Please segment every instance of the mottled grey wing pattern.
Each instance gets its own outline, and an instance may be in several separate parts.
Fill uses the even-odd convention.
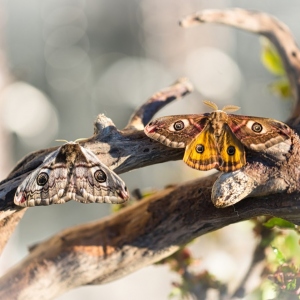
[[[44,162],[38,168],[28,175],[18,188],[15,194],[14,201],[16,205],[23,206],[48,205],[54,203],[63,203],[64,201],[59,198],[60,193],[58,192],[61,190],[65,190],[67,182],[66,178],[67,176],[67,169],[64,167],[60,169],[57,165],[54,169],[53,167],[55,164],[55,158],[59,152],[60,148],[53,152],[45,158]],[[47,181],[44,185],[43,178],[47,179]]]
[[[42,165],[25,178],[17,190],[14,199],[15,204],[23,207],[63,203],[74,200],[84,203],[121,203],[126,201],[129,197],[125,183],[112,171],[102,163],[99,160],[91,151],[82,147],[78,144],[70,141],[46,157]]]
[[[81,150],[87,161],[83,164],[81,160],[75,161],[73,172],[71,178],[71,182],[74,183],[74,200],[84,203],[113,203],[113,204],[125,202],[128,198],[128,193],[124,182],[119,176],[102,163],[99,160],[94,153],[87,149],[81,147]]]

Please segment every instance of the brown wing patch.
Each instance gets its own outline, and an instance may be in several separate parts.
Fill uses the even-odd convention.
[[[242,143],[245,146],[256,151],[262,151],[282,142],[290,137],[291,129],[285,124],[279,121],[267,118],[262,118],[246,116],[233,115],[229,115],[228,124],[232,131],[235,135]]]
[[[152,121],[146,126],[144,131],[146,135],[153,139],[158,141],[167,146],[175,148],[183,148],[195,138],[203,129],[206,125],[208,119],[207,115],[177,115],[173,116],[162,117]]]

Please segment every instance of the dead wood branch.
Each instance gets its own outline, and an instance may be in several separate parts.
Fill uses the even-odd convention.
[[[210,199],[211,190],[209,187],[215,179],[215,175],[207,179],[201,179],[165,190],[136,204],[129,207],[116,214],[96,222],[70,228],[42,243],[35,247],[29,255],[0,279],[0,299],[51,299],[70,289],[83,285],[104,283],[117,279],[145,266],[153,263],[169,255],[177,250],[179,246],[198,236],[223,227],[227,225],[261,215],[273,215],[285,218],[300,224],[300,198],[296,195],[277,194],[271,197],[251,198],[246,199],[233,206],[223,209],[218,209],[214,207]]]
[[[233,206],[222,209],[215,208],[211,201],[211,187],[216,179],[216,175],[186,183],[162,191],[127,208],[116,214],[96,222],[67,229],[33,248],[30,254],[0,279],[0,299],[50,299],[78,286],[89,284],[99,284],[114,280],[161,259],[176,251],[178,247],[196,237],[230,224],[261,215],[271,215],[281,217],[300,225],[300,198],[297,193],[299,189],[299,156],[300,145],[298,136],[293,134],[291,150],[284,161],[278,163],[268,159],[259,153],[247,153],[247,174],[262,175],[265,182],[275,174],[286,181],[286,192],[271,195],[272,190],[263,197],[247,198]],[[100,115],[95,125],[95,135],[81,144],[95,152],[103,162],[119,173],[126,172],[132,169],[166,161],[182,158],[183,150],[168,148],[146,137],[141,129],[157,110],[167,102],[190,91],[190,84],[185,81],[175,84],[157,97],[152,98],[138,110],[124,130],[118,131],[110,119]],[[16,209],[12,203],[15,189],[24,176],[40,164],[45,154],[54,149],[48,149],[28,156],[15,168],[6,181],[1,183],[0,193],[2,202],[2,212],[6,221]],[[200,16],[214,16],[214,18],[205,20],[227,24],[260,34],[262,27],[258,27],[263,14],[240,10],[223,11],[205,12]],[[289,60],[296,59],[293,55],[285,55],[286,50],[279,52],[289,67],[290,80],[295,89],[295,100],[299,100],[299,87],[298,80],[299,64]],[[277,36],[278,27],[265,25],[271,36]],[[300,110],[297,103],[293,116],[298,116]],[[280,48],[285,49],[281,39],[277,39]],[[289,32],[283,29],[286,35],[285,44]],[[293,40],[289,34],[289,41]]]
[[[143,131],[136,129],[136,120],[139,119],[145,122],[153,117],[153,114],[167,103],[187,94],[192,90],[192,86],[187,79],[180,79],[171,86],[162,90],[151,97],[132,117],[125,130],[119,131],[111,120],[103,115],[99,115],[95,123],[95,135],[81,143],[81,144],[95,152],[101,161],[119,174],[130,170],[165,161],[181,159],[183,154],[183,149],[171,149],[154,142],[146,136]],[[17,187],[24,178],[33,170],[41,164],[46,155],[58,147],[38,151],[27,156],[21,161],[17,165],[5,180],[0,183],[0,219],[7,225],[0,228],[2,238],[2,242],[7,241],[14,227],[8,223],[12,222],[16,225],[15,219],[11,215],[22,210],[22,214],[27,209],[22,209],[14,205],[13,200],[14,194]],[[6,230],[9,226],[10,230]]]
[[[273,16],[260,12],[240,9],[219,10],[206,10],[187,16],[180,21],[180,25],[184,27],[188,27],[196,25],[200,23],[218,23],[227,25],[264,36],[272,42],[276,48],[282,60],[291,85],[295,106],[290,118],[289,124],[296,125],[299,123],[300,109],[300,52],[292,34],[287,26]]]

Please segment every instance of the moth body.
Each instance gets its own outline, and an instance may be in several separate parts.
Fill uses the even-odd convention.
[[[209,118],[209,122],[206,123],[211,126],[213,130],[215,137],[220,137],[224,129],[223,128],[224,124],[228,122],[228,117],[227,113],[220,110],[216,110],[218,111],[215,111],[210,114],[209,115],[208,120]]]
[[[209,101],[204,102],[216,111],[204,114],[178,115],[162,117],[150,122],[145,128],[145,134],[151,138],[160,142],[170,147],[179,148],[185,148],[185,153],[183,159],[186,164],[193,168],[200,170],[208,170],[215,168],[224,172],[231,172],[241,168],[246,164],[246,148],[256,151],[263,151],[290,138],[291,130],[286,124],[272,119],[228,114],[223,110],[230,111],[238,110],[238,107],[231,105],[225,106],[222,110],[218,110],[216,105]]]
[[[77,142],[68,142],[46,157],[42,165],[35,170],[29,175],[25,179],[17,189],[14,199],[15,204],[24,207],[28,206],[58,204],[74,200],[84,203],[121,203],[126,201],[129,197],[127,189],[121,178],[102,163],[93,152],[82,147]]]

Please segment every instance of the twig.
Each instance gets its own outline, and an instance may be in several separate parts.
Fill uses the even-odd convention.
[[[231,207],[220,209],[215,208],[210,200],[210,186],[215,179],[215,175],[206,180],[201,179],[165,190],[136,204],[122,210],[118,213],[110,216],[99,221],[78,226],[67,229],[35,247],[29,255],[0,279],[0,299],[52,299],[68,290],[82,285],[107,283],[129,274],[136,270],[160,260],[176,251],[179,247],[194,238],[227,225],[261,215],[272,215],[285,218],[300,224],[300,197],[296,195],[277,194],[271,197],[249,198],[235,204],[235,208]]]
[[[285,70],[290,82],[295,103],[295,105],[288,123],[294,126],[300,123],[299,115],[300,117],[300,51],[288,27],[283,23],[274,17],[265,13],[241,9],[235,8],[237,9],[219,10],[204,10],[187,16],[180,21],[180,25],[184,27],[188,27],[196,25],[200,23],[218,23],[231,26],[265,36],[274,44],[283,62]]]
[[[136,111],[131,117],[127,125],[124,130],[133,130],[131,129],[139,130],[143,130],[145,125],[150,121],[157,111],[161,109],[172,101],[181,97],[193,91],[193,87],[187,78],[181,78],[172,86],[164,89],[155,94],[143,105],[138,109]]]
[[[183,155],[183,149],[171,149],[154,142],[146,136],[143,131],[137,129],[129,124],[124,131],[119,131],[111,120],[103,115],[99,115],[94,125],[95,129],[95,135],[80,144],[92,150],[99,158],[102,162],[118,173],[128,172],[130,170],[166,161],[181,159]],[[17,224],[11,215],[21,210],[13,204],[14,193],[21,181],[33,170],[41,164],[46,155],[58,147],[38,151],[28,155],[21,161],[18,164],[5,180],[0,183],[0,219],[7,225],[4,227],[0,227],[3,246],[6,244],[3,241],[7,241],[10,235],[13,230],[13,226],[7,223]],[[160,108],[164,106],[166,101],[168,103],[176,99],[189,93],[192,89],[191,85],[187,79],[182,79],[169,87],[153,95],[149,101],[139,109],[136,115],[146,122]],[[135,123],[136,117],[131,119]],[[18,212],[18,217],[22,214]],[[9,225],[10,230],[7,229]]]
[[[102,220],[68,229],[33,248],[30,254],[0,279],[0,299],[50,299],[68,290],[82,285],[106,283],[126,275],[142,267],[153,263],[173,253],[181,245],[198,236],[233,223],[261,215],[272,215],[284,218],[300,225],[300,198],[297,193],[290,194],[290,192],[299,192],[299,171],[300,147],[299,140],[295,134],[291,139],[292,147],[280,162],[270,160],[262,153],[247,153],[248,166],[244,169],[247,177],[262,173],[265,177],[258,183],[261,184],[276,171],[276,176],[286,181],[286,192],[270,195],[274,190],[270,187],[264,190],[265,197],[247,198],[231,207],[220,209],[215,208],[211,201],[211,187],[217,175],[187,183],[160,192],[155,195]],[[100,115],[95,125],[95,136],[82,144],[93,150],[103,162],[119,173],[155,163],[182,158],[183,150],[168,148],[147,138],[139,128],[158,110],[156,101],[152,106],[149,100],[150,108],[146,106],[137,111],[124,131],[118,131],[110,120]],[[3,201],[2,209],[15,209],[11,202],[16,188],[21,179],[41,161],[48,150],[40,151],[37,158],[30,156],[18,165],[7,181],[0,185],[0,194]],[[233,21],[233,26],[243,28],[241,24],[250,24],[246,30],[255,31],[256,19],[260,20],[262,14],[238,10],[211,13],[215,22],[227,24],[223,19],[231,15],[232,20],[249,18],[250,22],[241,19],[239,27],[237,21]],[[299,65],[290,63],[291,81],[296,88],[295,99],[299,99],[298,77]],[[173,100],[169,94],[159,99]],[[151,111],[147,118],[143,118],[147,110]],[[178,87],[176,82],[176,95],[178,95]],[[292,39],[287,37],[284,43]],[[299,115],[297,106],[295,115]],[[283,41],[278,38],[278,44]],[[286,54],[286,60],[291,58]]]

